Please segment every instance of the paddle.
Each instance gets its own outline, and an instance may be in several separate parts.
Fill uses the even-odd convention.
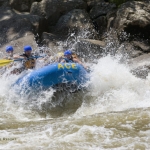
[[[0,60],[0,67],[5,66],[11,63],[12,62],[16,61],[20,61],[25,60],[23,58],[19,58],[14,60],[4,59]],[[43,56],[34,56],[28,59],[34,58],[38,58]]]
[[[0,61],[0,67],[5,66],[11,63],[12,62],[17,61],[21,61],[22,59],[11,60],[7,59],[3,59],[1,60]]]

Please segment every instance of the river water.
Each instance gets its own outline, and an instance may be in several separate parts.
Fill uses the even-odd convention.
[[[2,76],[0,79],[0,126],[0,149],[5,150],[9,149],[20,150],[39,150],[43,149],[58,150],[130,150],[141,150],[150,149],[150,75],[145,79],[141,79],[134,76],[130,71],[130,67],[126,64],[122,64],[117,57],[106,56],[98,60],[96,64],[91,64],[91,69],[90,80],[87,84],[87,88],[75,93],[70,93],[66,91],[61,92],[57,92],[53,89],[50,89],[32,97],[27,98],[16,95],[10,87],[17,77],[18,76],[12,75],[8,77]]]

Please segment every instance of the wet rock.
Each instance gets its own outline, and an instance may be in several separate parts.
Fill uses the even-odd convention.
[[[141,55],[138,57],[134,58],[129,61],[130,69],[131,67],[131,72],[136,76],[140,78],[146,79],[146,78],[150,72],[150,52],[149,54],[145,54]]]
[[[108,21],[112,15],[111,15],[113,10],[116,10],[116,6],[115,4],[107,3],[103,1],[89,1],[92,2],[95,4],[92,8],[89,13],[90,17],[93,21],[95,26],[95,29],[99,32],[100,36],[103,36],[107,30],[108,28]]]
[[[65,50],[64,49],[64,45],[62,44],[61,46],[60,43],[61,41],[63,43],[66,39],[67,37],[56,35],[51,33],[43,32],[41,40],[42,40],[42,45],[44,45],[44,46],[49,48],[50,51],[53,51],[53,53],[57,53],[57,52]]]
[[[117,10],[115,6],[114,8],[108,9],[100,15],[100,16],[93,20],[95,27],[95,28],[98,32],[101,38],[103,38],[105,36],[106,32],[107,32],[111,29],[113,22],[114,19],[116,15],[116,12]],[[98,13],[98,12],[102,12],[103,8],[102,10],[98,10],[97,15]],[[109,5],[108,6],[109,8]]]
[[[134,58],[139,56],[143,54],[141,51],[137,50],[132,50],[129,55],[130,55],[131,58]]]
[[[32,14],[42,16],[49,20],[49,25],[55,25],[58,20],[60,17],[61,16],[65,14],[74,9],[85,9],[86,11],[87,7],[87,4],[82,0],[64,0],[66,1],[59,0],[55,1],[57,0],[43,0],[40,2],[34,2],[32,5],[30,12]]]
[[[95,6],[105,1],[103,0],[86,0],[87,4],[90,9]]]
[[[89,17],[88,13],[85,10],[75,9],[73,10],[60,18],[56,25],[55,29],[55,33],[58,34],[68,35],[70,33],[75,33],[76,36],[78,36],[78,35],[86,38],[90,38],[94,39],[93,38],[97,39],[98,38],[97,33],[91,20]]]
[[[124,55],[129,55],[127,57],[130,59],[137,57],[143,54],[143,52],[135,47],[132,43],[128,42],[124,42],[120,45],[123,45],[122,49],[121,46],[118,52]]]
[[[98,4],[91,9],[89,14],[91,18],[92,19],[96,19],[98,17],[108,15],[106,14],[114,9],[116,9],[116,5],[115,4],[105,3],[107,2],[102,2]]]
[[[149,68],[145,66],[143,67],[141,67],[131,70],[132,74],[139,78],[146,79],[146,78],[150,72],[150,68]]]
[[[79,55],[77,56],[83,57],[85,61],[91,62],[95,62],[95,61],[103,56],[104,48],[106,45],[107,44],[103,41],[88,39],[80,39],[76,45],[75,50],[75,52]]]
[[[55,53],[59,52],[60,51],[64,51],[66,49],[70,49],[78,55],[80,57],[85,59],[83,60],[87,60],[93,62],[95,58],[96,59],[102,57],[103,53],[103,49],[106,45],[107,44],[103,41],[88,39],[76,38],[72,36],[67,39],[66,38],[65,36],[60,36],[49,33],[43,33],[42,38],[43,41],[42,42],[46,47],[50,47],[48,48]]]
[[[147,42],[146,44],[144,41],[139,42],[141,41],[130,41],[132,42],[127,41],[125,42],[124,42],[120,45],[124,45],[124,50],[123,51],[127,53],[129,57],[127,58],[131,58],[131,59],[139,56],[144,54],[145,52],[147,54],[148,53],[150,48]]]
[[[10,44],[14,46],[17,45],[17,47],[23,48],[21,47],[28,43],[32,45],[35,43],[35,37],[40,34],[45,30],[45,25],[42,21],[42,18],[38,16],[27,14],[17,14],[12,10],[9,8],[2,8],[4,9],[0,9],[0,44],[1,42],[0,50],[4,51],[5,50],[4,48],[6,44]],[[40,26],[40,30],[39,28]],[[41,31],[42,29],[43,31]]]
[[[32,3],[38,1],[36,0],[9,0],[9,3],[11,7],[21,12],[29,12],[30,10],[31,5]]]
[[[134,58],[129,61],[129,63],[132,69],[133,68],[137,68],[145,66],[148,66],[146,67],[150,66],[150,53],[148,54],[144,54],[138,57]]]
[[[0,50],[4,52],[6,47],[6,46],[11,45],[14,47],[14,52],[17,53],[23,53],[23,48],[25,45],[29,45],[34,49],[32,50],[36,50],[38,46],[36,42],[34,34],[29,32],[27,33],[26,31],[26,35],[19,38],[15,40],[10,41],[6,44],[2,45],[0,48]]]
[[[140,49],[145,52],[150,52],[150,45],[148,43],[137,41],[132,41],[132,42],[134,46],[139,48]]]
[[[9,0],[0,0],[0,6],[3,7],[9,6]]]
[[[101,16],[97,18],[98,19],[93,20],[95,27],[95,29],[100,33],[98,34],[103,35],[107,30],[107,20],[106,16]]]
[[[113,27],[118,30],[118,34],[120,34],[121,31],[124,31],[131,34],[129,35],[133,38],[138,36],[138,37],[146,39],[149,39],[150,35],[149,36],[150,30],[150,4],[149,2],[131,1],[130,3],[130,1],[120,5],[122,6],[118,9],[115,20],[114,21]]]

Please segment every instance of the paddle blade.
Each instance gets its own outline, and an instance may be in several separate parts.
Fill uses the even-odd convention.
[[[0,67],[5,66],[14,61],[15,60],[11,60],[3,59],[4,60],[0,60]]]

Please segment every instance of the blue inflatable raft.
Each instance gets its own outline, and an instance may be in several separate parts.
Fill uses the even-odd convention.
[[[88,73],[84,68],[83,66],[77,63],[55,63],[44,67],[37,70],[32,71],[32,72],[21,77],[17,80],[13,86],[16,88],[17,88],[18,93],[27,93],[30,91],[36,91],[46,90],[50,88],[51,87],[58,87],[58,85],[72,85],[78,89],[80,89],[84,86],[88,79]]]

